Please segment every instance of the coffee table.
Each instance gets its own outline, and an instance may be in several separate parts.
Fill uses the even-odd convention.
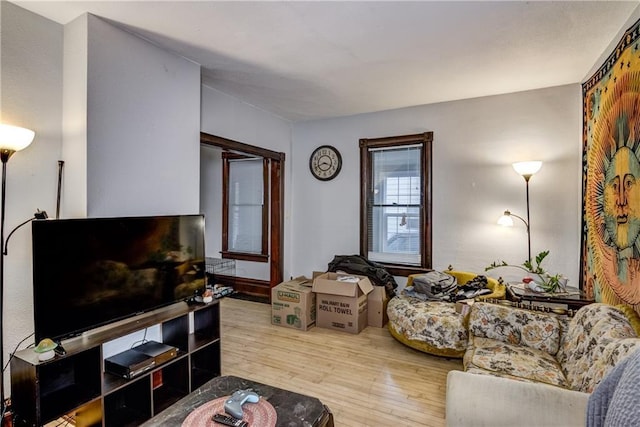
[[[242,389],[251,389],[271,404],[276,411],[277,417],[276,427],[293,427],[297,426],[334,427],[333,415],[330,411],[319,399],[234,376],[220,376],[211,380],[171,406],[146,422],[142,426],[157,426],[161,425],[174,426],[180,426],[187,416],[194,410],[204,404],[221,397],[231,395],[234,391]]]

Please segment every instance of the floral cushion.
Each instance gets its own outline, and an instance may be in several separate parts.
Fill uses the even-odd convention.
[[[591,392],[609,370],[633,348],[640,344],[634,342],[639,339],[634,329],[623,311],[613,306],[596,302],[587,306],[578,311],[569,326],[563,344],[558,353],[558,361],[562,366],[571,388],[578,391]]]
[[[561,349],[564,344],[571,318],[570,318],[566,316],[556,316],[557,319],[560,327],[560,335],[559,350]],[[558,356],[558,354],[556,354],[556,359]]]
[[[496,339],[477,337],[471,337],[469,347],[463,358],[463,364],[467,372],[477,368],[482,369],[493,375],[507,377],[518,378],[563,387],[567,387],[567,382],[560,366],[554,356],[545,351],[517,344],[512,344]]]
[[[541,382],[582,392],[591,393],[604,377],[621,361],[640,347],[640,339],[626,310],[598,302],[579,309],[573,319],[545,313],[540,313],[498,305],[476,302],[472,308],[469,320],[469,346],[463,357],[463,364],[466,371],[510,378],[524,381]]]
[[[455,350],[461,354],[466,349],[468,337],[464,316],[456,312],[454,304],[445,302],[433,301],[423,301],[417,298],[401,295],[393,298],[388,303],[387,312],[390,324],[399,333],[408,339],[424,342],[437,349]]]
[[[537,350],[543,351],[551,355],[555,355],[559,349],[561,333],[561,327],[557,317],[522,309],[517,309],[495,304],[476,302],[473,306],[469,320],[469,331],[472,336],[489,338],[514,345],[522,345]]]
[[[617,340],[610,343],[603,350],[601,357],[595,359],[593,364],[589,367],[585,374],[580,377],[572,386],[573,389],[591,393],[610,371],[621,361],[632,354],[635,350],[640,349],[640,338],[625,338],[627,339]]]
[[[465,367],[465,372],[473,374],[482,375],[499,376],[499,377],[511,379],[524,382],[535,382],[530,379],[522,377],[517,377],[509,375],[503,372],[496,372],[488,371],[484,369],[478,368],[472,365],[466,368]]]

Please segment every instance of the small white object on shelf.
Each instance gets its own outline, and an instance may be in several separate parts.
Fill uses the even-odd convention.
[[[532,281],[527,284],[528,288],[534,292],[542,293],[545,292],[543,288],[540,285],[533,281]]]
[[[34,352],[38,353],[38,361],[46,361],[52,359],[55,355],[54,349],[59,345],[49,338],[43,338],[34,349]]]

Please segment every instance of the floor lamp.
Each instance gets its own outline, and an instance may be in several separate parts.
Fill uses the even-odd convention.
[[[33,140],[35,133],[31,130],[20,127],[3,124],[0,124],[0,159],[2,163],[2,180],[0,198],[0,243],[2,250],[0,257],[0,364],[0,369],[2,369],[2,374],[0,384],[0,403],[2,410],[2,417],[0,420],[0,425],[4,424],[5,404],[4,375],[4,354],[3,331],[4,327],[3,316],[3,311],[4,301],[3,297],[4,281],[4,251],[5,241],[4,237],[5,227],[5,206],[6,184],[6,168],[8,160],[15,152],[23,149],[30,145]]]
[[[526,220],[523,218],[510,212],[509,210],[505,210],[503,215],[498,219],[498,224],[505,226],[513,226],[513,221],[510,217],[515,217],[523,221],[526,227],[528,239],[528,260],[530,265],[532,261],[531,252],[530,223],[530,214],[529,191],[529,181],[532,176],[539,171],[542,165],[542,161],[528,161],[524,162],[517,162],[512,165],[515,171],[525,179],[526,189]]]

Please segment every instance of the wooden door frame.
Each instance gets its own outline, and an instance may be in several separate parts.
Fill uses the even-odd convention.
[[[269,252],[270,258],[270,277],[269,281],[231,276],[217,277],[221,283],[233,285],[236,291],[249,294],[270,297],[270,289],[283,281],[284,249],[284,171],[285,153],[270,150],[229,139],[201,132],[200,137],[201,145],[217,147],[229,151],[263,157],[270,160],[271,164],[270,195],[270,228],[270,248]]]

